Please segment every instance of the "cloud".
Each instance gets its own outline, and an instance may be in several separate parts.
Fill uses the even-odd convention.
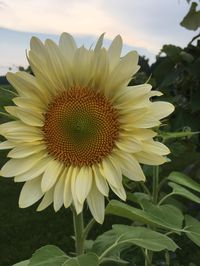
[[[15,1],[11,0],[0,1],[0,15],[0,27],[18,31],[44,33],[57,35],[64,31],[66,31],[74,35],[91,37],[95,40],[102,32],[106,32],[106,38],[111,39],[118,34],[121,34],[126,45],[130,47],[138,47],[148,55],[157,54],[162,46],[166,42],[184,46],[193,37],[193,33],[187,31],[179,26],[179,22],[186,13],[188,8],[186,1],[182,0],[179,5],[178,1],[170,0],[166,1],[154,0],[133,1],[133,0],[61,0],[19,0]]]
[[[0,1],[0,9],[2,9],[7,6],[5,3],[6,2]]]

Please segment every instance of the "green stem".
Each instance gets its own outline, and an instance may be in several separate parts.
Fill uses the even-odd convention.
[[[153,169],[153,186],[152,195],[153,201],[156,205],[157,204],[158,196],[158,191],[159,175],[159,166],[154,166]]]
[[[91,219],[91,220],[87,225],[84,230],[83,235],[84,239],[86,239],[88,235],[88,234],[93,226],[96,222],[94,219]]]
[[[143,181],[141,182],[140,183],[145,193],[146,192],[150,197],[151,195],[151,194],[148,188],[144,183]]]
[[[147,249],[142,249],[144,255],[145,261],[145,266],[151,266],[152,265],[150,260],[149,256],[148,252],[149,253]]]
[[[175,194],[175,193],[172,192],[166,195],[159,201],[158,205],[160,205],[169,197]]]
[[[85,241],[84,234],[84,228],[83,217],[83,213],[77,214],[75,209],[76,208],[72,207],[73,219],[74,228],[75,238],[75,245],[77,257],[78,255],[82,255],[84,252],[84,239]]]
[[[170,266],[170,258],[168,250],[166,250],[165,253],[165,258],[166,266]]]

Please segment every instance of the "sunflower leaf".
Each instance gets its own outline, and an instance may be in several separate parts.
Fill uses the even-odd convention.
[[[178,247],[175,242],[165,235],[154,231],[150,229],[142,227],[136,227],[125,225],[113,225],[113,229],[106,232],[102,235],[98,237],[94,243],[93,247],[93,251],[99,255],[100,262],[105,257],[112,257],[117,254],[118,254],[123,250],[129,247],[134,245],[154,251],[159,251],[167,249],[171,251],[175,251]]]
[[[196,2],[192,2],[191,6],[189,11],[183,19],[180,24],[182,26],[189,30],[194,30],[194,31],[198,29],[200,26],[200,11],[198,10],[196,10],[198,5]]]
[[[192,217],[188,215],[186,215],[185,217],[186,229],[185,227],[187,237],[191,240],[197,245],[200,247],[200,221],[199,221]]]
[[[37,250],[35,252],[31,258],[29,263],[28,266],[61,266],[64,262],[70,258],[60,249],[57,247],[53,245],[46,245],[48,246],[44,246]]]
[[[189,188],[198,192],[200,192],[200,185],[199,183],[195,181],[191,178],[184,174],[179,172],[173,172],[168,176],[168,180],[172,181],[180,185],[184,185],[182,186]]]
[[[179,195],[190,200],[200,204],[200,197],[197,196],[191,192],[187,189],[183,187],[182,186],[172,182],[169,182],[168,185],[173,189],[172,193],[176,195]]]
[[[75,258],[71,258],[62,264],[62,266],[83,266],[88,265],[97,266],[99,265],[99,261],[97,255],[93,253],[88,253],[83,255],[82,255]]]
[[[128,205],[119,201],[113,200],[108,204],[108,205],[106,209],[106,213],[115,215],[130,219],[130,220],[134,221],[138,221],[145,224],[148,224],[178,232],[182,231],[182,226],[183,216],[180,210],[177,208],[171,205],[167,205],[157,206],[147,202],[144,199],[142,203],[145,210],[142,210]]]
[[[30,261],[31,260],[24,260],[26,261],[22,261],[13,265],[14,266],[28,266]]]

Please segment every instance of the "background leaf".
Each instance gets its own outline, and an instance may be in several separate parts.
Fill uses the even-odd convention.
[[[98,258],[95,254],[89,253],[87,254],[86,254],[79,256],[75,258],[72,258],[68,260],[63,264],[61,265],[64,266],[91,266],[89,265],[93,266],[97,266],[99,265]]]
[[[188,237],[190,239],[196,244],[200,247],[200,222],[194,218],[188,215],[186,215],[185,218],[186,228],[187,226],[186,231],[187,231],[186,234]]]
[[[52,266],[60,266],[69,258],[62,250],[55,246],[51,245],[46,245],[48,246],[41,247],[40,249],[36,250],[31,259],[30,258],[30,263],[27,265],[30,266]]]
[[[172,181],[179,184],[194,190],[198,192],[200,192],[200,185],[199,183],[195,181],[191,178],[184,174],[179,172],[173,172],[168,176],[168,180]]]
[[[190,200],[200,204],[200,197],[197,196],[185,188],[175,183],[171,182],[170,182],[167,184],[173,188],[173,193],[177,195],[179,195]]]
[[[140,227],[124,225],[112,225],[113,229],[109,231],[98,237],[94,243],[93,247],[93,251],[97,253],[100,257],[107,256],[105,257],[113,256],[113,251],[120,252],[124,249],[134,245],[154,251],[160,251],[166,249],[171,251],[175,251],[178,247],[175,242],[165,235],[144,227]]]
[[[145,224],[149,224],[168,229],[175,231],[181,231],[181,228],[183,217],[180,211],[175,207],[170,205],[154,206],[153,204],[147,203],[146,204],[146,209],[144,210],[139,209],[128,205],[119,201],[113,200],[111,201],[110,201],[106,209],[106,213],[108,214],[112,214],[126,218],[127,218],[133,221],[138,221]]]
[[[196,10],[197,6],[197,3],[195,2],[193,2],[191,6],[189,11],[186,16],[185,16],[180,24],[182,26],[188,29],[189,30],[197,30],[200,25],[200,11],[198,11]]]
[[[22,261],[13,265],[14,266],[28,266],[30,261],[31,260],[24,260],[26,261]]]

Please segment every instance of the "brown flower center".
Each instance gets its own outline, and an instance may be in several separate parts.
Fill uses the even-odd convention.
[[[87,165],[91,165],[99,162],[111,152],[119,133],[119,127],[116,110],[113,107],[109,100],[102,95],[87,88],[73,88],[64,92],[54,99],[54,101],[49,105],[48,110],[45,115],[45,123],[43,128],[44,136],[48,151],[53,157],[68,165],[80,166]]]

